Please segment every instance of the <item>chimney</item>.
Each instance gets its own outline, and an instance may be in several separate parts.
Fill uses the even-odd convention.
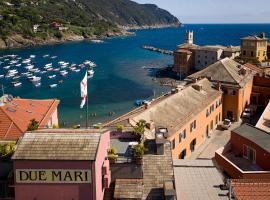
[[[202,89],[202,85],[196,84],[195,84],[191,86],[193,87],[193,88],[198,91],[202,91],[203,87]]]
[[[239,70],[239,75],[246,75],[247,74],[247,70],[243,68]]]
[[[155,125],[154,121],[151,120],[150,122],[146,124],[146,128],[150,130],[151,131],[155,130]]]
[[[164,155],[164,145],[166,141],[165,137],[167,136],[164,136],[168,134],[168,132],[166,128],[158,128],[156,131],[156,138],[155,138],[157,155]]]

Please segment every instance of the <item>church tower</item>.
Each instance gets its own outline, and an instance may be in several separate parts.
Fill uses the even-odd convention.
[[[188,44],[193,44],[193,31],[186,31],[185,36],[185,43]]]

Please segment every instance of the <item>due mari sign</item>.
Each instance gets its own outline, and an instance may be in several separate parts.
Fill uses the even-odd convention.
[[[91,171],[89,170],[76,170],[48,169],[16,169],[16,182],[19,183],[91,183]]]

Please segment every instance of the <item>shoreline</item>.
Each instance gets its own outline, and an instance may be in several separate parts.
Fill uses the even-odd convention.
[[[96,36],[84,37],[80,35],[72,34],[67,34],[63,36],[65,36],[63,39],[51,38],[47,40],[42,40],[31,38],[26,38],[20,35],[14,35],[9,37],[9,44],[5,41],[1,39],[0,40],[0,51],[5,51],[17,49],[36,47],[40,46],[49,45],[53,45],[62,44],[70,42],[88,41],[97,39],[102,40],[118,37],[127,36],[132,36],[136,35],[132,30],[156,29],[158,29],[174,27],[176,28],[180,26],[182,24],[160,24],[162,25],[140,26],[121,26],[121,28],[119,32],[108,32],[101,36]]]

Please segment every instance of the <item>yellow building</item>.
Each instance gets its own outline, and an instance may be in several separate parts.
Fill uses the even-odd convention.
[[[262,33],[258,36],[251,36],[245,37],[241,39],[241,57],[244,61],[249,62],[255,63],[259,63],[263,61],[267,60],[267,43],[268,39],[266,38],[264,33]]]

